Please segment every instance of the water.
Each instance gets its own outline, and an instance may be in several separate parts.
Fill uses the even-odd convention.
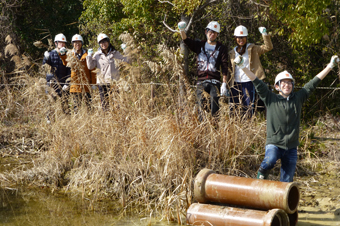
[[[91,200],[83,200],[78,196],[73,194],[57,193],[52,194],[50,189],[43,188],[33,189],[4,190],[0,188],[0,226],[38,226],[42,225],[57,226],[78,226],[90,226],[99,225],[103,226],[114,225],[122,226],[131,225],[142,226],[140,225],[169,226],[179,225],[177,223],[164,221],[157,221],[157,219],[143,218],[137,215],[129,216],[121,216],[121,207],[119,203],[99,201],[91,203]],[[321,177],[309,179],[309,183],[308,188],[302,189],[302,204],[299,208],[299,213],[298,226],[340,226],[340,216],[334,214],[338,208],[340,213],[340,192],[339,179],[332,177]],[[186,216],[182,216],[184,221]],[[311,191],[310,186],[314,188]]]
[[[41,189],[42,190],[20,191],[0,190],[1,197],[0,208],[0,226],[19,226],[23,225],[28,226],[62,226],[78,226],[91,226],[98,225],[102,226],[115,225],[121,226],[132,225],[150,225],[161,226],[178,225],[178,224],[162,221],[150,220],[150,218],[140,218],[132,216],[122,218],[119,214],[120,211],[118,205],[102,202],[96,203],[95,207],[92,206],[89,201],[83,202],[78,198],[69,196],[54,194],[47,190]]]

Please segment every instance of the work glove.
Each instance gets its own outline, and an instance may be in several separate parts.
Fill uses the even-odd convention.
[[[44,57],[45,57],[47,61],[50,55],[48,51],[45,51],[44,53]]]
[[[67,51],[68,50],[64,47],[62,47],[62,49],[61,47],[59,51],[61,55],[65,55]]]
[[[93,52],[93,49],[88,49],[88,56],[92,56]]]
[[[187,26],[186,22],[182,21],[178,23],[178,27],[180,31],[185,31],[186,26]]]
[[[264,27],[259,27],[259,30],[261,34],[266,35],[267,35],[266,28]]]
[[[69,86],[65,84],[62,88],[63,91],[68,91],[69,90]]]
[[[220,89],[222,97],[224,94],[224,96],[228,96],[228,90],[226,86],[226,83],[222,83],[221,89]]]
[[[244,62],[244,60],[242,56],[240,55],[238,55],[234,60],[234,62],[236,65],[237,66],[241,69],[243,69],[245,67]]]
[[[333,55],[330,62],[327,66],[327,67],[331,69],[337,65],[339,61],[339,57],[337,55]]]
[[[93,85],[91,86],[92,90],[96,90],[97,88],[97,86],[95,85]]]
[[[120,45],[122,46],[121,47],[123,51],[126,49],[126,44],[124,43]]]

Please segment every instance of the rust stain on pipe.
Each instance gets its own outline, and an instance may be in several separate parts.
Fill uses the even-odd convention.
[[[300,194],[299,191],[298,184],[294,182],[290,183],[266,180],[262,180],[249,178],[239,177],[217,174],[213,171],[208,169],[202,169],[195,178],[194,195],[197,201],[201,203],[223,203],[232,205],[243,206],[258,209],[268,210],[277,208],[282,209],[291,215],[296,212],[298,206]]]
[[[214,205],[194,203],[189,208],[187,211],[187,224],[193,225],[216,226],[289,226],[289,220],[288,216],[284,210],[278,209],[274,209],[267,211],[254,210]]]

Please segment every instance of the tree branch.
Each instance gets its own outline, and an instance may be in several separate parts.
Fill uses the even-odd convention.
[[[166,13],[164,17],[163,23],[165,26],[166,27],[171,31],[174,32],[178,32],[178,31],[173,29],[168,25],[167,24],[165,21],[166,21],[166,15],[167,17]]]
[[[167,3],[173,6],[174,7],[176,6],[172,3],[168,1],[164,1],[158,0],[158,2],[163,3]]]
[[[268,9],[269,5],[266,5],[254,2],[253,0],[249,0],[251,1],[249,2],[259,6],[266,7],[267,7]]]

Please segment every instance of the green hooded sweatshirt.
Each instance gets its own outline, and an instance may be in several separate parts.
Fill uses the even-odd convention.
[[[299,138],[300,122],[302,105],[307,99],[321,81],[318,77],[314,77],[313,79],[306,84],[302,89],[297,92],[292,92],[288,98],[284,98],[283,96],[274,93],[270,91],[265,83],[257,78],[253,82],[254,85],[260,97],[263,101],[267,109],[266,115],[267,123],[267,135],[266,144],[272,144],[278,147],[286,150],[297,147],[299,144]]]

